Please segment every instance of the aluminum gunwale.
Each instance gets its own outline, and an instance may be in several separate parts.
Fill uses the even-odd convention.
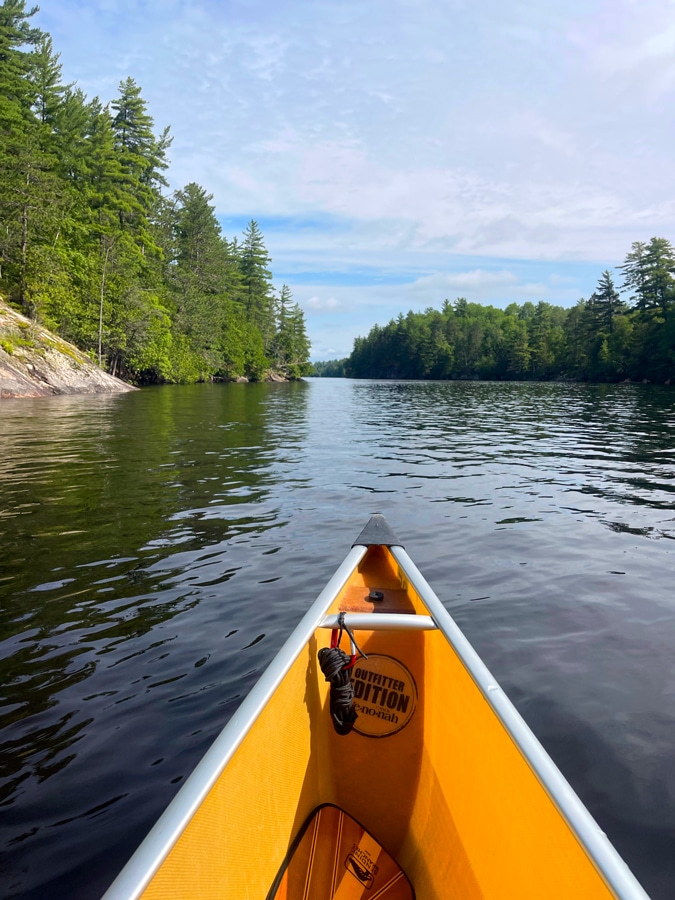
[[[404,575],[416,591],[431,614],[437,626],[451,645],[488,703],[499,719],[604,879],[619,900],[649,900],[649,897],[607,837],[499,685],[477,653],[452,618],[404,548],[392,545],[390,551]]]
[[[354,546],[230,720],[193,771],[181,789],[104,895],[103,900],[137,900],[201,804],[303,648],[314,634],[329,607],[367,551],[366,546]]]

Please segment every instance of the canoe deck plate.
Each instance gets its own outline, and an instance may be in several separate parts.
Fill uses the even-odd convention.
[[[414,900],[414,891],[404,872],[394,860],[362,826],[341,809],[332,805],[324,805],[317,808],[306,822],[283,863],[266,900],[367,900]]]

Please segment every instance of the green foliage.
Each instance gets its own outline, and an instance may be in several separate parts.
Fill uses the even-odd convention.
[[[346,373],[347,357],[339,360],[319,361],[313,363],[313,367],[310,374],[317,377],[345,377]]]
[[[640,242],[634,242],[624,263],[620,268],[624,274],[624,287],[633,292],[630,298],[633,302],[635,310],[639,312],[643,320],[649,320],[655,313],[668,317],[672,312],[675,299],[675,283],[672,278],[675,267],[675,250],[666,238],[653,237],[647,245]]]
[[[263,337],[258,329],[250,323],[245,323],[243,327],[244,339],[244,375],[252,381],[259,381],[263,380],[264,376],[270,365],[269,361],[265,354],[264,349]]]
[[[466,298],[459,298],[452,304],[446,300],[442,309],[402,315],[385,326],[375,326],[366,338],[356,338],[352,353],[345,363],[344,372],[352,377],[454,379],[471,378],[496,379],[570,379],[599,381],[636,380],[671,381],[675,372],[675,252],[667,240],[655,237],[647,244],[634,243],[622,267],[625,289],[631,292],[632,309],[622,300],[608,271],[603,272],[593,295],[569,310],[541,302],[512,303],[504,310],[469,302]]]
[[[65,93],[73,86],[61,84],[61,66],[58,61],[60,55],[54,53],[51,36],[45,34],[41,34],[31,58],[30,78],[33,86],[33,111],[39,123],[46,126],[54,127],[58,121]]]
[[[270,260],[262,234],[256,221],[251,220],[244,232],[242,244],[238,247],[238,256],[241,275],[242,296],[248,321],[258,328],[263,337],[265,349],[269,347],[274,334],[275,320],[275,304],[272,285],[272,275],[269,268]]]
[[[25,338],[16,335],[11,338],[6,335],[0,342],[0,346],[11,356],[17,349],[24,348],[33,348],[36,346],[34,340],[29,337]]]
[[[273,288],[269,256],[258,224],[251,220],[240,241],[229,241],[222,235],[209,194],[195,182],[165,198],[169,128],[157,133],[140,87],[131,77],[120,81],[117,97],[107,106],[97,98],[90,101],[72,84],[63,84],[61,66],[50,37],[29,24],[36,9],[27,9],[23,0],[0,2],[0,287],[7,299],[72,342],[114,374],[136,381],[189,382],[214,378],[263,380],[272,366],[291,379],[308,372],[309,348],[303,314],[285,287],[278,301]]]
[[[593,328],[608,333],[612,332],[617,317],[626,312],[627,306],[621,299],[619,294],[614,285],[610,272],[606,269],[600,278],[597,289],[588,300],[588,316]]]
[[[293,302],[289,286],[283,285],[277,304],[277,312],[276,333],[271,346],[271,352],[276,369],[291,380],[297,380],[311,371],[311,365],[309,361],[310,344],[306,334],[304,316],[297,303]]]
[[[24,0],[6,0],[0,6],[0,281],[4,294],[20,304],[24,304],[28,243],[33,217],[32,203],[38,199],[35,195],[35,176],[42,171],[44,161],[40,152],[41,134],[38,121],[34,114],[35,89],[31,79],[32,61],[32,50],[42,38],[39,30],[31,27],[29,21],[38,9],[26,10]],[[44,205],[38,204],[40,213]]]

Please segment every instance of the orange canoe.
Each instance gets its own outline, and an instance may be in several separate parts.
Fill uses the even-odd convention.
[[[372,517],[346,558],[272,663],[106,894],[105,900],[188,898],[228,900],[380,900],[442,898],[520,900],[603,898],[647,898],[642,888],[458,628],[381,515]]]

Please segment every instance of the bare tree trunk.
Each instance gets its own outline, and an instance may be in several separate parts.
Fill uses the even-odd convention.
[[[29,200],[28,195],[30,187],[30,170],[26,174],[26,198],[23,206],[21,219],[22,225],[21,248],[21,268],[19,286],[19,300],[21,305],[25,307],[25,295],[26,283],[27,261],[28,229],[28,212]]]
[[[99,367],[102,367],[102,338],[103,316],[105,281],[108,258],[111,248],[111,244],[106,247],[101,279],[99,315],[98,342],[98,361]]]

